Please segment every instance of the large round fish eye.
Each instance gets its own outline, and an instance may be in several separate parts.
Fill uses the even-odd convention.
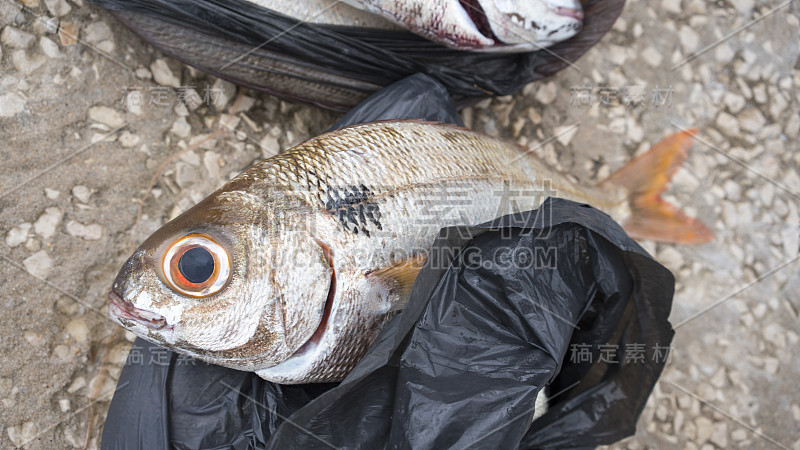
[[[163,261],[163,273],[169,287],[182,294],[194,297],[204,297],[216,293],[227,283],[230,273],[230,267],[228,255],[224,248],[212,240],[209,236],[201,234],[190,234],[179,239],[171,245],[165,254]]]

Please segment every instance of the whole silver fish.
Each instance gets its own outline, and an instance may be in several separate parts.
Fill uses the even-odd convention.
[[[118,323],[146,339],[214,364],[255,372],[263,378],[284,384],[341,380],[359,360],[386,322],[402,308],[408,291],[426,256],[427,249],[442,227],[482,223],[504,214],[537,208],[548,195],[593,204],[621,222],[632,235],[681,242],[705,242],[713,236],[706,228],[657,197],[687,152],[693,132],[673,135],[596,187],[581,187],[547,166],[532,153],[508,142],[458,127],[413,121],[395,121],[356,125],[319,136],[249,168],[213,194],[154,233],[135,252],[120,271],[110,293],[109,315]]]

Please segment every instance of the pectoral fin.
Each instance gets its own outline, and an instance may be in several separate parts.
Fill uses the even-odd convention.
[[[366,274],[367,278],[379,280],[383,285],[399,296],[400,300],[399,304],[393,305],[393,309],[402,309],[405,305],[405,303],[415,280],[426,260],[426,255],[420,255],[420,256],[409,258],[387,267],[374,270]]]

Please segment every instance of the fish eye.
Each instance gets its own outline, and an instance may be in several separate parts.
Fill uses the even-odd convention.
[[[190,234],[179,239],[171,245],[165,254],[163,261],[163,273],[169,287],[182,294],[194,297],[204,297],[218,292],[228,281],[230,274],[229,258],[225,249],[205,234]]]

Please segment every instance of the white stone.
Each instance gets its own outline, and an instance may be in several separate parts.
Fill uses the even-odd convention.
[[[45,250],[41,250],[23,260],[23,265],[30,274],[38,278],[43,279],[47,276],[52,268],[53,264],[52,260]]]
[[[784,132],[788,138],[796,138],[800,133],[800,114],[793,112],[788,119],[784,128]]]
[[[12,53],[12,62],[17,70],[23,74],[28,75],[40,68],[46,61],[46,59],[43,55],[37,54],[30,56],[23,50],[17,50]]]
[[[69,399],[59,399],[59,409],[64,413],[69,411],[71,407],[71,403]]]
[[[144,67],[140,67],[135,70],[135,76],[138,78],[148,80],[152,78],[152,74],[151,71]]]
[[[109,26],[105,22],[99,21],[91,24],[86,27],[83,35],[86,42],[93,43],[97,43],[112,38],[112,32]]]
[[[280,150],[280,145],[278,139],[270,135],[266,135],[259,143],[259,145],[262,151],[262,157],[267,158],[274,156],[278,154]]]
[[[179,161],[176,165],[176,172],[175,179],[176,183],[181,189],[185,189],[195,183],[197,179],[197,173],[196,169],[192,166],[188,164]]]
[[[735,114],[742,110],[742,108],[746,105],[746,101],[743,96],[729,91],[725,93],[723,97],[723,101],[731,113]]]
[[[754,0],[732,0],[733,5],[739,13],[748,17],[754,6]]]
[[[717,422],[714,427],[714,431],[710,437],[710,441],[715,444],[720,448],[727,448],[728,440],[727,431],[728,433],[727,423],[723,422]]]
[[[568,126],[563,126],[557,127],[554,131],[558,141],[564,146],[568,146],[571,141],[576,134],[579,127],[574,125],[570,125]]]
[[[89,328],[85,321],[81,318],[76,318],[71,321],[67,324],[66,329],[70,336],[78,342],[83,343],[87,341],[89,333]]]
[[[763,127],[766,122],[766,120],[760,111],[755,108],[748,108],[738,114],[739,127],[744,130],[753,133],[757,133]]]
[[[680,42],[683,48],[686,53],[684,56],[688,56],[688,54],[694,51],[697,47],[699,43],[699,37],[695,31],[690,27],[686,25],[682,25],[678,33]]]
[[[661,54],[658,50],[653,47],[647,47],[641,54],[647,64],[654,68],[659,66],[662,62],[663,58]]]
[[[6,238],[6,242],[9,247],[15,247],[23,243],[27,240],[29,230],[31,229],[32,225],[26,222],[18,225],[14,227],[7,233]]]
[[[725,112],[722,112],[717,116],[716,123],[718,130],[727,136],[732,137],[738,137],[740,131],[739,124],[735,117]]]
[[[661,7],[665,10],[669,12],[676,13],[682,13],[681,4],[681,0],[662,0]]]
[[[784,254],[788,257],[797,256],[800,246],[800,231],[795,224],[794,226],[790,226],[782,230],[781,237],[783,244],[783,248]]]
[[[707,441],[710,438],[714,431],[713,423],[707,418],[702,416],[697,418],[694,422],[697,430],[696,442],[701,445]]]
[[[84,377],[82,376],[77,376],[73,381],[67,389],[68,394],[69,393],[73,393],[81,389],[86,386],[86,381]]]
[[[48,188],[44,188],[45,194],[47,198],[53,200],[57,199],[60,195],[60,191]]]
[[[36,426],[31,420],[18,425],[8,427],[6,431],[10,441],[17,447],[21,447],[23,446],[36,437]]]
[[[39,41],[39,45],[45,55],[50,58],[59,58],[63,56],[57,44],[49,38],[42,36]]]
[[[103,230],[102,226],[96,223],[87,225],[82,224],[71,219],[66,225],[65,229],[68,234],[75,237],[78,237],[85,240],[98,240],[102,238]]]
[[[33,226],[35,233],[46,239],[51,237],[55,234],[56,228],[62,217],[63,213],[58,207],[48,207],[43,214],[41,214],[34,224]]]
[[[18,49],[26,49],[30,47],[34,41],[35,36],[31,34],[13,27],[7,26],[0,33],[0,42],[1,42],[11,48]]]
[[[107,125],[112,128],[117,128],[122,126],[125,122],[121,114],[117,111],[109,107],[103,106],[97,106],[89,108],[89,118],[94,121]]]
[[[191,133],[191,127],[187,122],[185,117],[179,117],[173,124],[170,130],[170,132],[181,138],[188,138]]]
[[[217,79],[210,89],[210,99],[218,110],[223,110],[225,107],[236,94],[236,86],[232,83],[222,79]]]
[[[156,82],[163,86],[168,86],[176,88],[180,87],[180,78],[173,73],[168,64],[167,60],[163,58],[156,59],[151,65],[150,69]]]
[[[557,88],[554,82],[548,82],[541,85],[537,90],[535,95],[535,99],[539,102],[545,105],[552,103],[555,99],[557,95]]]
[[[203,157],[203,162],[209,175],[210,179],[218,179],[220,176],[220,156],[218,153],[211,151],[206,151]]]
[[[67,14],[71,11],[70,5],[64,0],[44,0],[46,6],[52,15],[59,17],[63,16]]]
[[[27,100],[18,94],[12,92],[4,95],[0,95],[0,117],[12,117],[24,110],[26,105]]]
[[[133,134],[126,130],[119,136],[119,141],[122,146],[126,148],[130,148],[136,146],[140,141],[140,136]]]
[[[72,188],[72,195],[78,200],[83,203],[88,203],[93,192],[90,188],[82,185],[77,185]]]

